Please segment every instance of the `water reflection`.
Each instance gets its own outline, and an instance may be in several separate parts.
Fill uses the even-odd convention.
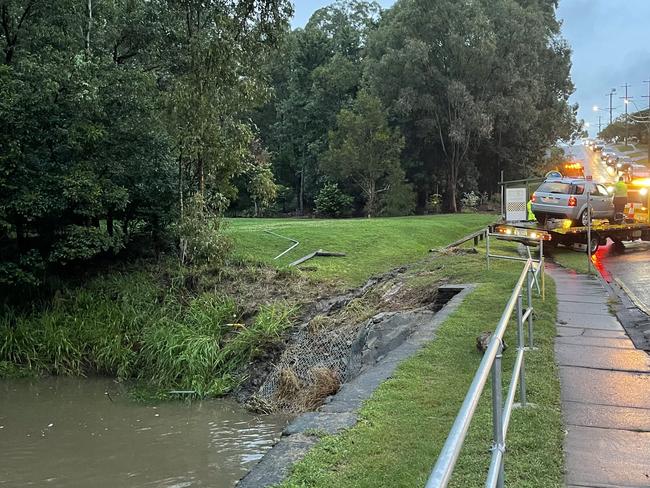
[[[232,486],[276,441],[287,419],[280,417],[251,415],[233,402],[225,400],[204,401],[187,404],[179,402],[150,406],[130,403],[119,385],[108,379],[75,379],[53,378],[40,381],[0,381],[0,487],[31,486],[113,488],[163,487],[167,488],[204,487],[222,488]]]

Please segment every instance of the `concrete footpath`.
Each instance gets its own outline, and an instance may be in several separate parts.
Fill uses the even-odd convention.
[[[650,356],[643,351],[636,349],[616,317],[610,312],[608,292],[598,279],[548,264],[546,271],[556,281],[558,301],[557,334],[555,352],[560,371],[562,406],[563,415],[567,430],[565,441],[566,469],[566,484],[570,488],[650,487]]]

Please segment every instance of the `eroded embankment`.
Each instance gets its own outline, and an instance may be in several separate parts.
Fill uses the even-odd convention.
[[[455,292],[449,288],[440,288],[441,284],[431,280],[430,273],[415,268],[401,267],[370,279],[362,286],[346,293],[319,300],[305,308],[299,324],[293,328],[283,348],[276,349],[273,354],[258,358],[249,368],[247,384],[238,392],[238,398],[250,408],[263,413],[278,412],[300,413],[316,409],[343,384],[353,379],[401,344],[448,301]]]
[[[330,333],[338,338],[337,332],[348,332],[347,347],[336,347],[333,354],[308,348],[316,339],[305,340],[310,333],[309,323],[303,324],[294,343],[289,345],[278,364],[258,391],[256,404],[275,409],[308,410],[318,407],[318,411],[307,412],[299,416],[284,430],[282,438],[251,472],[239,482],[238,487],[261,487],[274,485],[286,478],[292,465],[303,457],[323,434],[334,434],[357,423],[357,413],[362,404],[382,382],[389,378],[400,363],[414,354],[435,337],[435,331],[471,290],[473,285],[442,285],[437,287],[428,303],[422,303],[422,295],[416,293],[399,272],[379,286],[378,303],[390,308],[391,302],[398,310],[382,311],[353,326],[342,324]],[[264,403],[258,399],[268,384],[277,385]],[[414,302],[408,300],[409,296],[417,296],[418,307],[408,310],[402,309],[408,304],[412,306]],[[331,378],[342,379],[342,384],[333,395],[335,386]],[[322,381],[326,370],[328,381]]]

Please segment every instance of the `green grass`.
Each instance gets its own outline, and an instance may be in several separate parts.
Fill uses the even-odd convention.
[[[246,258],[282,266],[318,249],[347,253],[346,257],[319,257],[306,262],[304,266],[315,269],[310,274],[317,279],[334,280],[346,286],[362,284],[368,277],[423,258],[429,249],[443,246],[494,221],[496,217],[491,214],[458,214],[418,217],[403,217],[393,218],[322,220],[310,219],[229,219],[229,233],[233,236],[237,253]],[[263,232],[267,229],[284,236],[299,240],[301,244],[276,262],[273,258],[292,244],[288,241]]]
[[[558,247],[552,251],[552,259],[558,264],[564,267],[575,270],[580,273],[588,273],[588,258],[585,252],[579,252],[566,248]]]
[[[357,425],[339,436],[326,437],[295,468],[283,488],[311,487],[366,488],[383,486],[398,487],[423,486],[445,440],[481,358],[475,347],[476,336],[482,331],[494,329],[522,267],[511,262],[495,261],[487,272],[483,254],[475,255],[442,255],[423,266],[419,280],[481,283],[478,287],[440,328],[434,341],[417,355],[401,364],[393,377],[381,385],[364,405]],[[547,300],[534,299],[536,310],[535,335],[538,350],[526,354],[528,398],[537,407],[514,410],[507,438],[508,450],[506,457],[506,486],[522,488],[563,487],[562,427],[557,369],[554,361],[553,340],[555,333],[556,304],[553,283],[547,279]],[[489,462],[491,442],[490,386],[488,381],[450,486],[468,488],[483,486]],[[515,326],[511,323],[506,335],[507,349],[504,354],[504,386],[509,379],[515,353]],[[507,252],[502,242],[494,245],[501,252]]]
[[[635,151],[635,146],[620,144],[622,145],[616,145],[614,146],[618,151],[623,152]]]

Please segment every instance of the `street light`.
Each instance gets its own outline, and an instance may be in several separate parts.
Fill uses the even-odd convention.
[[[601,116],[599,113],[598,118],[598,136],[600,136],[602,124],[601,121]],[[596,112],[604,112],[606,111],[600,108],[596,105],[595,104],[592,108],[593,111]]]

